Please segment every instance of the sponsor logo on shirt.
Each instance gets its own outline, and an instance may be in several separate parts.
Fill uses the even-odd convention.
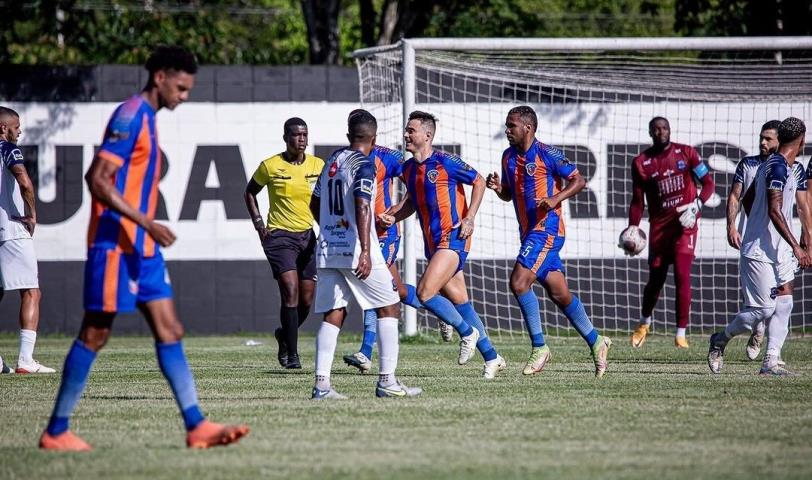
[[[11,152],[16,160],[21,161],[23,160],[23,156],[20,150],[18,149],[16,149]]]
[[[329,177],[333,177],[336,175],[338,167],[337,162],[334,161],[330,166],[328,171],[328,175]]]
[[[437,170],[431,170],[427,172],[427,176],[428,180],[432,183],[436,183],[439,173]]]
[[[650,164],[651,164],[652,159],[648,158],[642,162],[643,166],[646,166]]]

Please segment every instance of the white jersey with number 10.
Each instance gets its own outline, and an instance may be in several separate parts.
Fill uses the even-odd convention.
[[[376,190],[375,169],[374,164],[368,157],[355,150],[346,148],[334,152],[326,162],[313,193],[320,201],[319,235],[316,252],[317,268],[356,268],[361,250],[355,213],[355,198],[366,198],[370,203],[369,243],[372,266],[386,265],[378,244],[375,227],[374,210]]]

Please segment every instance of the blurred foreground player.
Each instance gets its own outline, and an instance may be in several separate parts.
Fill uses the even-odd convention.
[[[20,118],[17,112],[5,107],[0,107],[0,302],[5,291],[19,290],[21,302],[19,315],[20,335],[19,351],[15,372],[24,374],[35,373],[55,373],[54,369],[42,365],[33,358],[39,320],[41,294],[39,289],[37,261],[34,248],[33,236],[37,221],[35,202],[34,186],[25,168],[23,155],[15,143],[21,134]],[[0,358],[0,373],[11,373]]]
[[[667,277],[669,265],[673,264],[676,289],[676,316],[677,324],[675,347],[688,349],[686,333],[689,322],[691,298],[690,272],[694,257],[698,232],[698,219],[702,206],[710,199],[715,187],[711,174],[693,147],[670,142],[670,125],[667,119],[655,116],[649,123],[649,132],[653,145],[635,158],[632,163],[633,194],[629,210],[629,228],[639,228],[644,208],[644,196],[649,210],[649,278],[644,290],[640,323],[632,334],[631,341],[633,347],[642,347],[650,328],[652,314]],[[696,180],[702,183],[701,194],[697,195]]]
[[[69,418],[81,396],[97,353],[107,343],[116,313],[134,311],[136,307],[142,312],[155,337],[158,364],[173,391],[187,431],[187,447],[206,448],[235,442],[250,431],[247,426],[220,425],[206,420],[198,405],[195,383],[182,347],[183,327],[176,314],[168,275],[159,246],[170,246],[177,239],[172,231],[154,221],[160,175],[161,154],[157,141],[155,113],[163,107],[172,110],[187,99],[193,86],[197,65],[193,56],[183,48],[163,46],[155,49],[146,64],[150,79],[141,94],[131,97],[115,110],[106,128],[102,145],[85,177],[93,198],[91,217],[88,233],[88,256],[85,266],[84,301],[85,313],[81,329],[66,358],[60,387],[51,418],[39,441],[40,448],[52,450],[81,451],[91,450],[90,445],[69,430]]]

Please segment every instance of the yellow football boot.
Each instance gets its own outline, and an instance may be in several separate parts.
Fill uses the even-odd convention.
[[[634,331],[631,337],[631,343],[632,347],[637,348],[641,347],[645,342],[650,326],[646,324],[640,324]]]
[[[680,349],[688,349],[689,345],[687,341],[687,338],[683,336],[676,336],[675,339],[675,346]]]

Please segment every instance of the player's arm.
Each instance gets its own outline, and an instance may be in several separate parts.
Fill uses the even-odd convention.
[[[408,192],[399,203],[391,207],[381,215],[381,220],[384,225],[388,228],[388,227],[405,219],[412,215],[415,211],[415,207]]]
[[[679,221],[684,228],[689,229],[694,228],[701,211],[702,206],[707,203],[713,207],[718,206],[720,202],[719,196],[715,194],[715,184],[706,163],[702,162],[695,150],[691,149],[690,153],[693,179],[701,184],[701,190],[699,197],[688,203],[681,205],[676,208],[676,212],[680,213]],[[714,199],[710,202],[709,203],[709,199]]]
[[[471,203],[467,212],[467,215],[459,222],[458,226],[460,227],[459,238],[462,239],[467,239],[473,233],[475,225],[475,218],[482,201],[486,188],[485,181],[483,177],[477,173],[472,185]]]
[[[176,240],[176,236],[169,228],[150,219],[137,209],[128,204],[115,187],[114,179],[119,168],[117,164],[96,156],[90,168],[84,177],[92,196],[110,209],[119,213],[139,225],[147,231],[159,245],[166,247],[171,245]]]
[[[249,180],[244,193],[244,198],[245,204],[252,221],[253,225],[261,240],[265,239],[268,233],[265,223],[260,212],[257,197],[263,188],[263,185],[258,184],[253,178]]]
[[[493,172],[488,175],[486,181],[486,187],[494,191],[500,199],[506,202],[512,201],[513,197],[513,193],[509,186],[502,180],[497,172]],[[503,167],[502,174],[502,179],[506,178],[505,172]]]
[[[812,255],[812,210],[810,210],[809,197],[806,190],[798,190],[796,193],[796,203],[802,228],[800,240],[800,246],[805,249]]]
[[[772,224],[781,236],[792,248],[794,255],[797,259],[801,268],[806,268],[810,266],[810,256],[804,251],[796,240],[782,213],[783,199],[783,190],[768,188],[767,192],[768,196],[768,214]]]
[[[740,249],[741,245],[741,237],[736,226],[735,221],[741,207],[740,202],[743,184],[734,180],[728,195],[726,212],[727,222],[727,237],[729,245],[736,249]]]
[[[361,251],[354,273],[359,279],[364,280],[369,276],[372,264],[370,254],[370,238],[373,213],[371,202],[375,187],[375,168],[373,162],[365,161],[357,166],[353,176],[353,195],[355,199],[355,214],[357,233],[357,237]]]
[[[629,226],[639,227],[645,206],[644,197],[644,191],[642,179],[640,177],[636,167],[633,164],[632,171],[632,196],[629,208]]]
[[[29,233],[33,236],[36,224],[35,196],[33,183],[27,173],[24,164],[20,163],[16,163],[9,168],[19,185],[24,205],[24,215],[12,217],[12,220],[18,221],[24,224]]]
[[[551,197],[541,199],[538,203],[538,207],[545,211],[553,210],[559,206],[563,201],[572,197],[581,191],[586,186],[586,181],[580,173],[576,169],[567,180],[567,185],[557,194]]]

